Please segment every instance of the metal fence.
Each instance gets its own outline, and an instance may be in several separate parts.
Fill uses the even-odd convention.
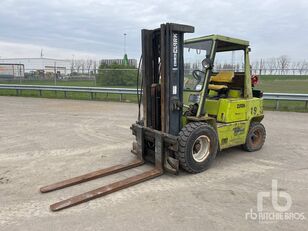
[[[121,85],[125,86],[134,85],[138,69],[134,68],[130,69],[79,69],[71,71],[72,70],[62,69],[57,67],[53,68],[52,67],[43,69],[23,69],[23,66],[19,66],[20,70],[18,71],[14,69],[10,70],[9,71],[7,67],[0,69],[0,83],[15,83],[21,84],[33,81],[38,81],[47,82],[53,85],[62,85],[58,83],[65,81],[67,82],[72,81],[85,81],[92,82],[91,85],[94,86],[103,86],[104,83],[99,82],[105,77],[109,82],[107,83],[111,85]],[[252,73],[267,77],[266,76],[270,75],[281,76],[308,76],[308,69],[252,69]],[[235,69],[217,69],[216,71],[232,70],[235,71],[242,71],[244,70],[233,68]],[[185,69],[185,74],[188,75],[192,73],[193,69]],[[123,84],[119,84],[119,82]]]
[[[14,72],[0,73],[0,83],[7,84],[5,83],[18,84],[39,84],[58,85],[67,85],[62,83],[81,81],[76,85],[89,86],[135,86],[136,84],[137,73],[138,69],[134,68],[122,69],[90,69],[76,70],[72,72],[65,69],[61,70],[56,68],[54,69],[46,69],[42,70],[32,69],[24,69],[21,75],[14,75]],[[11,73],[10,75],[6,73]]]
[[[274,68],[276,69],[267,68],[257,69],[253,68],[252,71],[253,74],[260,75],[276,75],[281,76],[285,75],[300,76],[308,75],[308,69],[296,69],[292,68],[284,69]]]
[[[122,101],[123,95],[137,95],[137,89],[127,88],[115,88],[87,87],[65,86],[31,85],[24,85],[4,84],[0,84],[0,89],[9,90],[15,90],[17,95],[21,95],[23,90],[27,90],[38,91],[40,97],[43,91],[48,91],[63,92],[66,99],[68,92],[78,92],[89,93],[91,99],[94,99],[96,93],[118,94],[120,97],[120,101]],[[263,100],[272,100],[276,101],[276,110],[279,110],[280,101],[296,101],[305,102],[305,109],[308,109],[308,94],[303,94],[281,93],[263,93]],[[140,89],[138,93],[141,93]]]
[[[286,93],[264,93],[264,97],[262,97],[266,100],[275,100],[276,102],[276,107],[275,105],[276,110],[279,110],[280,102],[281,101],[298,101],[305,102],[305,109],[307,109],[308,107],[308,94],[304,94]]]

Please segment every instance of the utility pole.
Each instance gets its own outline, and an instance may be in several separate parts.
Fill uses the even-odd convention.
[[[231,59],[232,65],[232,70],[235,70],[234,59],[235,53],[236,52],[232,51],[232,59],[231,57],[232,61]]]
[[[127,34],[126,33],[122,34],[124,35],[124,42],[123,40],[124,44],[123,43],[124,46],[124,56],[126,53],[126,38]]]
[[[54,84],[56,87],[57,83],[57,71],[56,62],[54,62]]]
[[[127,34],[126,33],[122,34],[124,35],[124,54],[123,61],[123,65],[128,66],[128,59],[126,51],[126,38]]]

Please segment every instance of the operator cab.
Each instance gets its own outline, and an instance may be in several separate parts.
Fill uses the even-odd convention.
[[[231,90],[241,90],[240,95],[244,95],[245,64],[245,50],[249,47],[249,42],[247,41],[231,38],[219,35],[212,35],[189,40],[185,40],[184,51],[185,74],[184,89],[187,90],[200,91],[205,84],[205,69],[202,63],[203,60],[207,58],[212,64],[208,88],[208,93],[211,92],[211,95],[217,95],[223,97],[228,97],[228,95],[218,93],[225,93]]]
[[[211,35],[207,36],[186,40],[184,46],[184,105],[190,108],[189,115],[198,117],[207,114],[217,117],[218,115],[221,99],[238,100],[248,99],[252,97],[251,93],[252,91],[251,86],[250,75],[249,52],[250,50],[248,41],[228,37],[219,35]],[[206,105],[200,109],[197,109],[200,105]],[[191,109],[194,104],[193,112]]]

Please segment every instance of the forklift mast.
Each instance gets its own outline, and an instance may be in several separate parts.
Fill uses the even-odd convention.
[[[58,211],[114,192],[162,175],[166,171],[177,174],[179,169],[179,161],[168,154],[177,151],[177,136],[181,128],[184,72],[183,51],[184,40],[183,35],[186,32],[194,32],[194,27],[168,23],[162,24],[160,28],[153,30],[142,30],[143,76],[143,93],[144,125],[139,121],[131,126],[132,131],[136,138],[132,152],[137,155],[137,159],[125,164],[119,164],[62,181],[40,188],[41,193],[49,192],[67,187],[88,181],[134,168],[144,164],[147,156],[154,157],[155,167],[149,170],[127,178],[58,202],[51,205],[50,208],[53,211]]]
[[[184,65],[183,55],[184,37],[184,33],[193,33],[195,28],[191,26],[169,23],[161,24],[160,28],[152,30],[142,30],[142,61],[143,94],[144,126],[153,129],[176,136],[181,131],[181,123],[183,99]]]

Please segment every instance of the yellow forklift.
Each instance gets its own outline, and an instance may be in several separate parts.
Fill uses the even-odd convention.
[[[263,116],[262,91],[252,90],[257,77],[254,77],[252,83],[249,56],[249,42],[242,40],[219,35],[212,35],[191,39],[184,41],[184,33],[194,33],[194,27],[180,24],[167,23],[154,30],[142,29],[142,91],[137,89],[139,110],[138,121],[131,126],[132,133],[137,138],[133,145],[132,153],[136,154],[136,160],[126,164],[121,164],[82,175],[40,188],[40,192],[44,193],[56,190],[136,167],[148,162],[154,163],[153,169],[56,203],[49,206],[53,212],[82,203],[131,186],[160,175],[166,172],[178,174],[180,167],[191,173],[198,173],[207,169],[215,158],[217,152],[226,148],[236,146],[241,146],[247,151],[257,151],[264,145],[266,135],[265,128],[261,123]],[[244,60],[242,70],[215,70],[214,66],[216,54],[240,51]],[[187,68],[189,64],[187,60],[193,56],[197,57],[197,61]],[[141,116],[141,103],[143,107],[143,116]]]

